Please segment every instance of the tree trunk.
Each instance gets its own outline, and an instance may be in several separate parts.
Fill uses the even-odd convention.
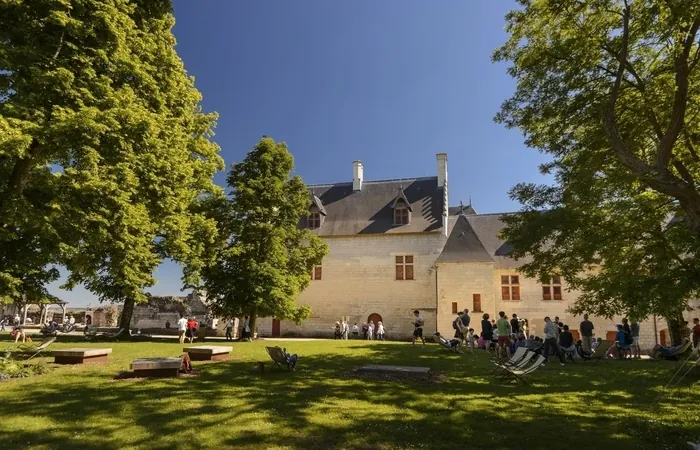
[[[255,335],[256,326],[257,314],[257,308],[253,307],[251,311],[250,317],[249,319],[250,337],[251,341]]]
[[[127,337],[130,335],[130,325],[132,317],[134,310],[135,303],[133,299],[127,298],[124,303],[124,304],[120,318],[119,325],[119,329],[125,329],[125,333],[121,335]]]
[[[684,337],[688,337],[688,328],[685,324],[685,320],[681,314],[678,314],[671,317],[667,317],[666,319],[668,326],[669,333],[671,340],[671,346],[680,345]]]

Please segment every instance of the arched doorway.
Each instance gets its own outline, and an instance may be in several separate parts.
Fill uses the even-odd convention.
[[[382,321],[382,316],[376,313],[372,313],[368,318],[367,321],[368,325],[370,322],[374,323],[375,329],[376,331],[377,327],[377,323],[380,321]]]

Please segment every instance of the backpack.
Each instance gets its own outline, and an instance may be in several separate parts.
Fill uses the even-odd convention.
[[[625,345],[630,345],[633,343],[633,339],[630,333],[625,333],[624,342]]]
[[[453,328],[453,329],[458,330],[459,328],[457,324],[457,320],[458,320],[460,319],[455,319],[452,324]]]

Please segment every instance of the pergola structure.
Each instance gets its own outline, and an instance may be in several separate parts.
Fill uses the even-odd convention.
[[[23,309],[23,313],[21,323],[23,326],[26,325],[26,321],[28,310],[29,305],[34,304],[38,305],[40,308],[40,315],[39,324],[44,324],[49,308],[54,305],[58,305],[62,311],[62,323],[66,322],[65,321],[66,315],[66,306],[69,302],[61,301],[54,301],[56,302],[44,303],[28,303],[24,305]]]

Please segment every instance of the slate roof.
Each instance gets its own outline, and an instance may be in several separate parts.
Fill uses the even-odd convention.
[[[442,218],[444,199],[443,188],[437,187],[437,177],[379,181],[363,181],[361,191],[353,191],[353,183],[343,183],[309,186],[312,195],[318,197],[327,214],[321,228],[309,231],[320,236],[336,236],[366,234],[392,234],[440,231],[443,227]],[[395,226],[392,206],[401,188],[403,193],[412,210],[410,224]],[[306,218],[303,218],[300,226],[305,226]]]
[[[449,209],[449,216],[458,216],[461,214],[462,208],[465,215],[473,215],[477,214],[477,213],[471,205],[470,205],[462,207],[463,206],[450,206]]]
[[[486,250],[465,215],[461,215],[457,217],[456,222],[440,255],[437,259],[436,263],[449,262],[493,262],[493,258]]]
[[[493,261],[495,268],[517,268],[530,260],[526,258],[516,261],[509,256],[512,250],[512,245],[500,238],[500,234],[505,225],[501,220],[501,216],[513,213],[479,214],[468,215],[449,218],[456,221],[441,255],[438,258],[437,263],[454,262],[486,262]],[[490,259],[486,259],[487,254]]]

